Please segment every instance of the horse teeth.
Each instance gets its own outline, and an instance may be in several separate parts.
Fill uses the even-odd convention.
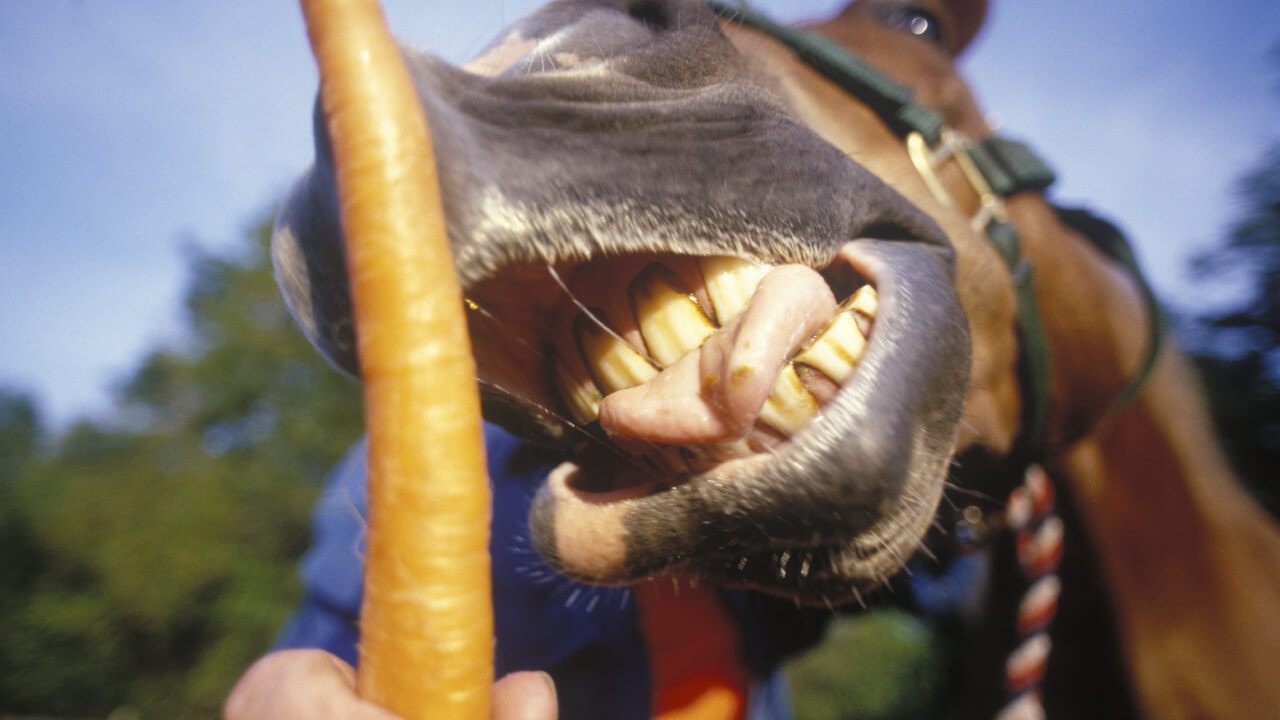
[[[818,403],[804,386],[793,365],[788,364],[781,372],[759,415],[759,421],[785,436],[790,436],[799,431],[818,411]]]
[[[657,375],[658,371],[646,357],[620,338],[586,316],[579,316],[576,322],[575,333],[584,362],[601,393],[605,395],[627,388],[643,384]]]
[[[878,293],[871,285],[864,285],[842,304],[841,310],[850,310],[856,317],[859,328],[864,336],[869,336],[871,328],[878,310]]]
[[[729,322],[745,308],[762,279],[770,270],[769,266],[734,257],[711,257],[699,259],[699,263],[703,273],[705,287],[710,298],[717,322],[722,326]]]
[[[691,293],[679,289],[679,282],[669,270],[655,264],[645,269],[631,283],[631,300],[637,323],[651,357],[663,367],[672,365],[687,352],[700,346],[716,330]]]
[[[649,356],[584,313],[578,316],[572,328],[581,356],[558,359],[553,379],[571,417],[584,425],[597,420],[603,396],[646,383],[691,350],[700,347],[717,329],[693,295],[683,289],[681,281],[668,269],[655,263],[637,275],[629,287],[632,310]],[[819,403],[798,375],[796,365],[808,366],[840,385],[850,380],[865,350],[878,307],[877,291],[867,284],[846,299],[826,327],[782,369],[759,414],[758,422],[785,437],[793,436],[819,413]],[[739,258],[721,257],[700,259],[707,293],[721,326],[742,312],[769,268]],[[677,473],[689,471],[689,458],[731,456],[752,452],[742,440],[742,446],[687,447],[656,460]]]
[[[556,356],[554,379],[559,393],[571,415],[572,419],[580,425],[585,425],[598,419],[600,404],[603,396],[596,384],[591,380],[581,362],[573,362],[576,358],[572,359]]]
[[[852,311],[838,312],[827,327],[821,331],[811,344],[794,358],[794,362],[810,366],[822,373],[838,384],[842,384],[850,378],[866,346],[867,342]]]

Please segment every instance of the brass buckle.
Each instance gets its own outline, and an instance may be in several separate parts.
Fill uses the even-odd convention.
[[[979,199],[979,209],[970,218],[970,225],[975,231],[985,233],[993,223],[1009,221],[1002,199],[994,192],[968,152],[970,142],[963,134],[945,127],[936,146],[931,147],[920,132],[911,132],[906,139],[908,153],[916,169],[935,198],[947,208],[958,208],[953,196],[947,191],[937,174],[936,170],[949,160],[954,159]]]

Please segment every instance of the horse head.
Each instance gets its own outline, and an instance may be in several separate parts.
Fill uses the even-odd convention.
[[[1209,434],[1186,370],[1170,349],[1157,356],[1154,308],[1131,269],[1084,237],[1087,223],[1048,204],[1041,165],[1020,174],[1018,146],[987,143],[993,133],[954,63],[983,24],[983,0],[859,0],[828,21],[811,26],[800,49],[749,13],[688,0],[561,0],[514,24],[465,68],[405,49],[438,154],[450,241],[466,297],[486,416],[519,434],[562,449],[565,459],[539,489],[529,521],[532,539],[546,562],[572,578],[615,585],[661,574],[687,574],[818,603],[839,603],[884,582],[902,567],[930,529],[957,457],[1042,458],[1101,508],[1087,517],[1103,539],[1134,525],[1105,500],[1108,473],[1146,471],[1111,431],[1129,426],[1165,453],[1176,440]],[[316,162],[292,190],[273,238],[277,273],[290,307],[313,343],[340,368],[359,374],[330,155],[322,122],[317,124]],[[1166,452],[1173,473],[1230,478],[1211,449],[1193,462]],[[1010,187],[997,188],[983,166],[1011,147]],[[1136,407],[1120,408],[1148,374],[1178,397],[1144,394]],[[1121,589],[1120,614],[1137,611],[1141,589]],[[1125,565],[1104,564],[1113,585],[1132,586]],[[1175,427],[1150,419],[1182,414]]]

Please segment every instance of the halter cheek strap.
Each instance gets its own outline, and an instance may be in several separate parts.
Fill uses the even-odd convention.
[[[937,170],[949,161],[957,164],[978,198],[978,209],[969,221],[976,231],[983,232],[1003,258],[1013,278],[1017,292],[1023,398],[1023,430],[1018,455],[1029,458],[1041,458],[1047,449],[1050,361],[1047,338],[1034,289],[1034,266],[1022,256],[1019,234],[1004,209],[1003,199],[1025,191],[1042,192],[1054,182],[1054,173],[1025,143],[996,135],[974,141],[947,127],[939,113],[915,102],[913,89],[890,78],[859,56],[827,38],[798,28],[782,26],[745,4],[710,0],[707,4],[724,18],[767,34],[790,49],[800,59],[872,109],[904,141],[912,161],[935,197],[945,206],[956,207],[954,199],[937,176]],[[1154,293],[1138,266],[1128,239],[1113,225],[1084,211],[1057,209],[1062,221],[1082,232],[1100,250],[1125,267],[1137,282],[1149,310],[1151,343],[1142,366],[1111,405],[1109,412],[1118,412],[1138,396],[1151,375],[1164,341],[1165,327]]]
[[[1060,582],[1055,571],[1062,551],[1061,522],[1053,512],[1052,483],[1035,461],[1046,454],[1050,366],[1047,338],[1034,289],[1033,264],[1022,256],[1018,232],[1005,212],[1003,199],[1024,191],[1042,192],[1053,183],[1053,172],[1024,144],[994,135],[974,142],[947,127],[939,114],[914,102],[912,89],[892,80],[858,56],[826,38],[794,28],[783,27],[745,5],[711,0],[710,6],[722,16],[772,36],[816,70],[876,111],[884,122],[903,140],[913,163],[940,204],[955,208],[956,202],[936,174],[944,163],[955,162],[979,201],[970,222],[975,231],[982,232],[1001,254],[1012,276],[1017,291],[1024,429],[1013,454],[1022,464],[1023,481],[1015,487],[1006,506],[1006,524],[1014,533],[1024,585],[1017,621],[1017,645],[1005,662],[1006,702],[997,719],[1044,716],[1038,692],[1051,645],[1047,628],[1056,612]],[[1061,220],[1087,237],[1099,250],[1128,269],[1139,287],[1148,308],[1150,345],[1142,366],[1112,403],[1109,412],[1117,413],[1137,397],[1152,374],[1164,340],[1165,325],[1152,289],[1139,269],[1127,238],[1112,224],[1085,211],[1055,208]]]

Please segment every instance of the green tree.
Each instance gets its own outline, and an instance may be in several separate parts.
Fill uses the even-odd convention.
[[[792,685],[796,717],[802,720],[843,720],[850,717],[865,720],[907,720],[939,717],[938,702],[941,696],[945,667],[943,641],[919,619],[899,610],[881,609],[835,619],[820,646],[788,662],[787,669]]]
[[[101,716],[125,705],[147,718],[214,717],[232,683],[254,657],[264,652],[298,595],[295,564],[309,541],[308,517],[323,475],[361,430],[359,385],[327,366],[299,334],[278,295],[268,257],[269,223],[260,223],[236,252],[222,256],[194,249],[190,256],[192,279],[186,302],[190,339],[185,347],[151,352],[120,387],[116,413],[105,422],[75,424],[40,453],[40,425],[29,398],[0,392],[0,464],[14,468],[0,489],[0,675],[0,712]]]
[[[1191,319],[1193,350],[1210,391],[1212,408],[1225,445],[1246,481],[1272,512],[1280,516],[1280,434],[1280,142],[1263,156],[1258,166],[1243,176],[1238,187],[1244,210],[1242,216],[1231,227],[1224,244],[1197,257],[1192,267],[1198,275],[1237,277],[1247,290],[1240,303]],[[1280,62],[1280,47],[1275,56]]]
[[[17,477],[21,467],[34,452],[37,441],[41,434],[41,422],[33,399],[27,394],[11,389],[0,387],[0,479]]]

